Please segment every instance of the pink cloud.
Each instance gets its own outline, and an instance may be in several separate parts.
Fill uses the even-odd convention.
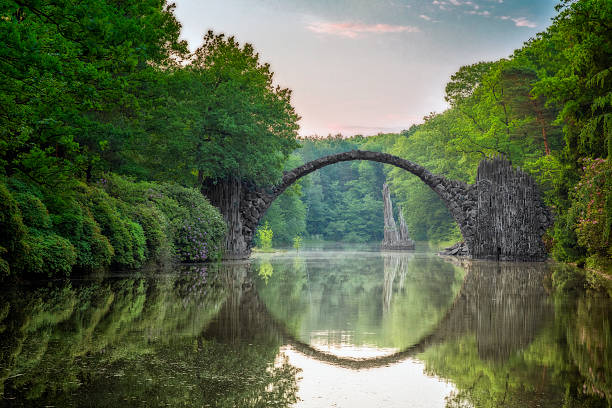
[[[308,25],[306,28],[314,33],[336,35],[355,39],[358,35],[367,33],[380,34],[390,33],[411,32],[417,32],[421,31],[417,27],[409,26],[382,24],[367,24],[348,22],[316,22]]]
[[[430,17],[426,15],[423,14],[419,15],[419,17],[427,21],[431,21],[431,17]]]
[[[515,24],[518,27],[525,27],[534,28],[538,25],[537,24],[528,20],[528,19],[524,17],[521,17],[517,18],[513,18],[511,19]]]

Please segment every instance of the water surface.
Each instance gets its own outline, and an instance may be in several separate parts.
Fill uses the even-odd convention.
[[[550,264],[467,262],[447,261],[425,250],[397,253],[335,248],[253,256],[252,260],[144,271],[130,276],[120,274],[68,281],[42,281],[2,287],[0,297],[0,406],[114,407],[121,406],[302,407],[609,407],[612,403],[611,302],[604,297],[553,293],[550,276],[560,267]]]

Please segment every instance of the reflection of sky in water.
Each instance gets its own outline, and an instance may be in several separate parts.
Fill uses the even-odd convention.
[[[463,281],[464,272],[423,250],[406,253],[381,253],[364,246],[352,251],[332,249],[317,250],[311,247],[297,255],[291,252],[259,257],[259,265],[266,265],[274,271],[263,279],[258,291],[269,311],[288,326],[290,333],[313,349],[326,355],[352,360],[367,360],[391,356],[416,343],[434,328],[451,305]],[[411,358],[374,368],[348,368],[322,361],[289,345],[282,346],[277,357],[287,356],[289,363],[300,370],[298,407],[445,407],[445,398],[456,388],[450,383],[425,374],[425,365],[417,359]]]
[[[259,274],[263,284],[258,285],[259,296],[276,319],[286,325],[293,336],[305,343],[324,349],[330,347],[340,349],[348,346],[390,349],[399,351],[415,344],[432,331],[448,310],[461,286],[464,274],[463,270],[427,253],[418,251],[405,253],[318,251],[303,251],[297,258],[295,252],[257,258]],[[273,271],[263,277],[261,271],[264,266]]]
[[[346,357],[358,359],[387,356],[399,351],[401,351],[397,348],[386,348],[380,347],[375,344],[369,344],[367,343],[357,346],[353,342],[354,332],[347,331],[331,333],[327,331],[310,332],[311,337],[309,343],[314,349],[340,357]],[[376,335],[376,333],[361,333],[364,335]]]
[[[438,378],[424,375],[424,364],[414,359],[408,359],[393,365],[371,369],[353,370],[339,367],[312,359],[294,350],[290,346],[281,347],[280,352],[287,356],[291,365],[301,369],[298,395],[300,400],[294,407],[301,408],[344,407],[349,408],[397,407],[426,408],[445,407],[445,399],[454,389],[453,385]]]

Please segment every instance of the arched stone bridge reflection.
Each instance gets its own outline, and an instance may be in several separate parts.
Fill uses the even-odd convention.
[[[267,329],[275,332],[283,342],[302,354],[323,362],[350,369],[369,369],[397,363],[423,352],[433,345],[443,343],[471,333],[475,333],[479,356],[484,359],[500,361],[506,360],[510,355],[528,345],[540,330],[545,317],[551,313],[551,306],[543,282],[549,273],[549,265],[540,263],[519,264],[464,260],[455,262],[467,270],[459,292],[445,314],[433,330],[411,345],[397,352],[384,356],[360,359],[340,356],[320,350],[301,340],[269,312],[263,301],[259,298],[247,263],[236,263],[239,267],[226,276],[231,290],[229,298],[220,313],[217,324],[213,324],[209,330],[223,336],[225,340],[238,339]]]

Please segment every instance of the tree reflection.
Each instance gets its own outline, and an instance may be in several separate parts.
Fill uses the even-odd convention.
[[[280,340],[278,336],[260,329],[261,319],[246,323],[245,317],[258,315],[250,312],[248,283],[245,265],[206,265],[168,274],[131,279],[120,279],[71,283],[35,289],[17,286],[7,289],[0,298],[0,384],[1,406],[119,406],[148,405],[242,407],[288,406],[296,400],[297,371],[278,355]]]
[[[367,256],[360,256],[358,263],[350,255],[339,258],[325,257],[304,262],[302,258],[270,258],[262,257],[254,267],[258,270],[272,261],[274,273],[267,281],[261,277],[258,281],[258,294],[270,314],[294,338],[305,343],[321,343],[317,346],[365,346],[402,350],[417,343],[425,336],[434,330],[453,302],[462,285],[464,270],[440,259],[431,257],[415,258],[411,254],[399,253],[371,253]]]
[[[576,300],[559,295],[549,296],[546,290],[546,280],[550,273],[550,265],[488,264],[483,261],[464,264],[468,271],[462,295],[466,297],[457,304],[465,313],[465,319],[456,320],[455,335],[429,349],[421,355],[428,373],[451,380],[458,389],[447,400],[448,407],[532,407],[604,407],[611,405],[610,378],[612,371],[612,361],[609,350],[612,343],[609,314],[611,309],[610,300],[586,298]]]

